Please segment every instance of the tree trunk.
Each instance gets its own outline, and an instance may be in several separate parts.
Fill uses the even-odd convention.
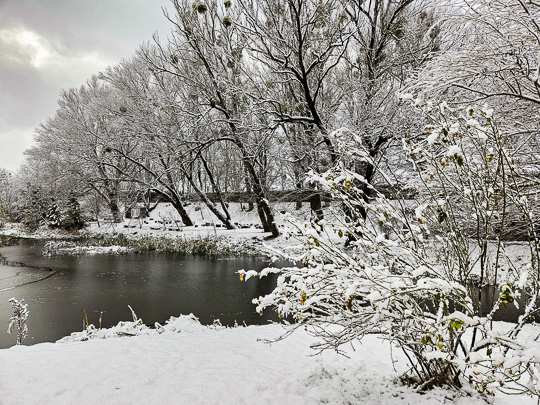
[[[192,226],[194,225],[178,196],[172,196],[162,191],[157,189],[152,190],[162,197],[164,202],[170,202],[176,210],[180,216],[184,226]]]
[[[104,197],[106,201],[110,211],[113,218],[113,222],[118,223],[123,222],[123,217],[120,211],[118,201],[118,182],[105,177],[105,173],[104,169],[100,166],[99,168],[104,178],[103,183],[104,187],[104,191],[100,191],[99,188],[93,185],[93,188],[100,193]]]
[[[251,180],[251,185],[256,198],[256,202],[258,209],[262,225],[265,232],[271,232],[273,237],[277,237],[280,234],[271,209],[268,203],[265,192],[260,182],[260,180],[244,146],[241,141],[237,141],[236,143],[242,154],[242,158],[247,171],[249,173]]]
[[[118,205],[117,201],[112,200],[108,202],[108,206],[112,216],[114,224],[115,223],[119,223],[123,222],[123,218],[118,206]]]
[[[310,208],[315,217],[316,222],[318,222],[324,219],[324,214],[322,208],[322,198],[321,193],[317,192],[313,192],[310,196]]]
[[[254,208],[254,204],[251,196],[252,194],[252,187],[251,185],[249,172],[246,166],[244,164],[245,173],[246,171],[245,178],[245,182],[246,192],[249,197],[248,203],[248,207],[247,211],[249,212],[253,210]]]
[[[214,215],[225,225],[227,229],[236,229],[236,226],[231,222],[230,217],[228,217],[221,212],[219,210],[215,204],[208,198],[207,194],[202,191],[195,183],[192,177],[186,175],[186,177],[196,192],[203,201]]]
[[[116,191],[114,190],[107,190],[108,204],[109,209],[113,218],[113,222],[115,223],[119,223],[123,222],[123,217],[121,212],[120,211],[118,203],[118,196]]]
[[[364,165],[364,170],[355,169],[356,173],[363,171],[363,176],[365,180],[361,187],[362,193],[362,198],[368,205],[372,191],[371,184],[375,174],[375,166],[369,162]],[[386,138],[380,137],[374,147],[369,148],[369,154],[372,159],[374,159],[378,153],[381,146],[386,142]],[[352,213],[348,207],[344,207],[345,216],[353,222],[357,222],[358,218]],[[364,222],[367,218],[367,211],[364,206],[360,206],[359,208],[360,216]],[[356,236],[349,234],[345,243],[346,247],[352,242],[356,241]]]
[[[188,214],[180,201],[176,201],[172,200],[174,201],[170,201],[173,206],[177,211],[180,216],[182,221],[185,226],[192,226],[194,225]]]
[[[296,202],[295,207],[296,210],[300,210],[302,207],[302,193],[301,195],[302,189],[302,184],[301,182],[297,182],[296,184],[296,188],[298,192],[298,194],[296,198]]]
[[[213,175],[207,163],[206,159],[201,155],[201,159],[209,178],[209,180],[218,197],[219,201],[225,215],[226,222],[219,217],[221,221],[225,224],[228,229],[235,229],[234,225],[230,225],[231,217],[226,204],[221,193],[221,191],[215,180]],[[211,210],[214,209],[219,212],[212,202],[204,194],[204,197],[201,196],[207,205]],[[210,208],[212,204],[213,208]],[[195,187],[196,191],[198,189]],[[231,228],[229,226],[234,226]]]
[[[265,232],[269,232],[270,227],[267,219],[263,209],[261,205],[257,204],[257,209],[260,220],[263,227],[263,229]]]

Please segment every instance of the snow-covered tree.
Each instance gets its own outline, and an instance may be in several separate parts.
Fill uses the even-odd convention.
[[[11,219],[11,215],[13,207],[14,202],[14,191],[12,175],[10,172],[5,169],[0,168],[0,227],[2,226],[3,222]]]
[[[540,5],[535,1],[512,0],[474,0],[472,1],[453,1],[448,9],[445,28],[446,36],[450,36],[454,44],[428,63],[420,74],[417,88],[421,91],[427,88],[432,94],[436,91],[443,92],[452,89],[458,93],[462,102],[473,102],[480,99],[493,98],[501,99],[508,98],[540,105],[539,87],[540,65],[539,55],[540,41]]]
[[[73,231],[74,230],[80,230],[85,226],[85,222],[82,216],[81,208],[76,195],[74,192],[70,192],[68,195],[65,211],[61,223],[61,227],[64,229]]]
[[[46,181],[55,183],[70,181],[70,185],[62,187],[65,198],[69,190],[74,189],[78,192],[95,192],[105,201],[115,222],[119,222],[123,219],[119,204],[126,185],[122,180],[122,171],[130,171],[130,164],[115,154],[111,153],[113,146],[119,148],[118,143],[123,140],[116,136],[119,130],[117,117],[111,113],[112,104],[120,108],[121,100],[94,76],[82,88],[63,91],[59,101],[59,107],[54,117],[50,119],[36,130],[36,145],[26,152],[32,164],[26,166],[47,165],[56,169],[47,171],[51,177]],[[123,143],[121,147],[130,148],[130,143]]]
[[[441,34],[448,45],[430,60],[409,84],[413,91],[423,97],[444,99],[451,105],[460,105],[490,102],[504,118],[500,125],[508,141],[516,145],[512,158],[518,162],[529,185],[529,194],[534,194],[540,183],[539,150],[540,128],[539,124],[540,84],[538,80],[540,69],[540,6],[537,2],[516,0],[475,0],[464,2],[451,2],[443,12],[445,16]]]
[[[353,131],[361,137],[372,158],[380,165],[388,165],[394,172],[400,164],[399,160],[392,160],[392,150],[387,154],[389,148],[400,146],[401,134],[410,128],[414,122],[408,114],[403,113],[398,96],[399,91],[416,70],[424,66],[441,47],[440,31],[441,11],[436,2],[428,1],[401,0],[397,1],[377,0],[349,2],[346,12],[353,25],[353,36],[352,43],[347,52],[347,63],[341,73],[341,81],[337,84],[343,88],[344,94],[339,116],[341,120],[334,123],[335,128],[343,126]],[[364,176],[368,184],[374,182],[377,168],[366,162],[356,164],[355,170]],[[371,191],[368,186],[363,189],[364,198],[369,198]]]
[[[28,231],[34,231],[42,225],[44,225],[48,210],[48,205],[50,201],[41,188],[28,183],[20,189],[21,194],[19,198],[20,204],[18,216],[17,218]]]
[[[244,58],[244,51],[249,41],[237,28],[233,23],[238,15],[236,9],[228,3],[218,4],[208,0],[193,4],[189,2],[173,0],[175,15],[168,17],[174,26],[173,33],[166,46],[157,42],[159,61],[152,57],[147,58],[156,72],[167,75],[180,81],[191,101],[189,111],[194,134],[199,133],[194,129],[202,124],[207,131],[205,137],[199,140],[194,137],[193,152],[199,154],[215,143],[227,143],[235,147],[255,198],[261,223],[265,231],[270,232],[275,236],[280,234],[274,219],[274,214],[268,202],[265,186],[258,169],[260,153],[266,138],[273,134],[258,122],[267,118],[257,112],[257,103],[252,100],[248,80],[250,67]]]
[[[240,17],[231,21],[250,40],[247,44],[246,52],[255,67],[258,94],[272,125],[280,125],[290,148],[287,158],[291,162],[297,185],[302,187],[304,174],[310,170],[323,171],[336,163],[339,154],[329,135],[329,128],[345,126],[361,135],[373,158],[382,158],[398,130],[397,126],[404,127],[408,120],[398,112],[399,102],[396,93],[413,70],[424,64],[439,46],[436,10],[429,1],[399,0],[356,1],[344,2],[331,0],[323,1],[302,0],[296,1],[277,0],[263,3],[248,0],[238,2]],[[375,174],[374,167],[365,164],[357,167],[370,182]],[[321,220],[320,193],[313,193],[312,208]],[[370,190],[366,188],[364,195],[368,199]]]
[[[61,226],[62,219],[60,210],[57,202],[53,195],[49,199],[48,206],[44,218],[48,226],[52,228],[57,228]]]
[[[182,124],[174,112],[173,108],[175,96],[171,86],[167,88],[170,92],[162,91],[148,64],[141,58],[135,57],[108,69],[99,76],[110,85],[109,91],[123,98],[123,102],[119,109],[110,112],[117,115],[117,122],[120,129],[116,135],[117,141],[111,148],[111,152],[122,160],[130,163],[134,170],[124,170],[117,165],[115,166],[129,182],[136,185],[144,193],[149,191],[156,194],[164,201],[170,202],[175,208],[186,226],[194,225],[185,209],[184,204],[185,179],[179,169],[182,138]],[[130,148],[124,147],[128,143]]]

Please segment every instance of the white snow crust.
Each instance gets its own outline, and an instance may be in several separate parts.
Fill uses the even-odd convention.
[[[440,404],[486,404],[485,399],[469,390],[457,391],[436,389],[425,394],[416,393],[412,388],[397,384],[393,380],[406,369],[406,361],[395,347],[391,355],[391,347],[376,336],[367,336],[362,344],[349,345],[343,348],[349,358],[330,351],[317,355],[309,347],[315,340],[301,328],[285,340],[269,344],[261,340],[274,339],[284,333],[280,325],[228,328],[203,326],[191,315],[172,319],[160,332],[148,330],[140,336],[74,341],[81,335],[63,339],[65,343],[44,343],[31,346],[17,346],[0,351],[0,403],[9,405],[56,404],[326,404],[412,404],[417,405]],[[531,397],[520,398],[520,404],[535,403]],[[501,404],[508,399],[497,395],[493,403]],[[98,337],[110,337],[119,335],[110,331]],[[125,323],[127,329],[133,332],[132,323]]]

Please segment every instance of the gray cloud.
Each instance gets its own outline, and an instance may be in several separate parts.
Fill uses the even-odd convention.
[[[65,0],[0,0],[0,97],[0,166],[13,170],[21,163],[23,150],[31,145],[33,129],[55,113],[57,98],[63,88],[78,87],[92,75],[123,58],[128,58],[142,42],[150,40],[153,32],[158,31],[163,38],[171,29],[160,8],[168,5],[168,0],[115,0],[111,1]]]
[[[4,26],[17,25],[25,25],[31,27],[48,38],[61,41],[70,49],[82,48],[89,50],[98,50],[114,57],[127,57],[136,45],[149,38],[155,30],[169,26],[162,14],[161,7],[169,3],[165,0],[115,0],[111,1],[65,0],[50,0],[46,1],[30,0],[9,0],[0,7],[0,17]]]

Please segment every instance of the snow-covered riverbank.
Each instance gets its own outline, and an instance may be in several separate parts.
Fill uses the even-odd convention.
[[[129,239],[156,238],[173,240],[197,240],[206,239],[216,241],[231,248],[237,248],[242,251],[263,253],[263,241],[274,247],[282,247],[291,244],[282,237],[272,240],[267,240],[270,235],[261,229],[256,210],[246,211],[240,203],[230,203],[230,211],[237,224],[237,229],[227,230],[222,226],[204,204],[193,204],[188,207],[188,212],[195,225],[187,227],[181,225],[180,218],[170,203],[161,203],[144,219],[125,219],[122,223],[100,222],[90,222],[88,226],[75,235],[61,231],[43,227],[32,233],[28,233],[18,224],[6,224],[0,231],[0,235],[28,238],[57,240],[108,235],[122,235]],[[308,205],[304,204],[301,210],[296,210],[293,203],[278,203],[275,208],[277,213],[276,218],[278,224],[282,230],[289,225],[282,214],[292,212],[301,220],[309,220],[310,214]],[[66,254],[82,254],[113,253],[124,252],[124,249],[105,249],[95,246],[84,246],[76,249],[64,249]]]
[[[299,330],[284,341],[268,344],[260,340],[277,338],[284,330],[277,325],[243,327],[228,329],[202,326],[191,317],[183,316],[170,323],[161,334],[91,340],[86,342],[48,343],[0,350],[0,403],[8,405],[57,404],[265,404],[459,404],[485,404],[486,400],[469,389],[460,392],[438,389],[420,395],[411,388],[394,383],[394,379],[408,367],[400,352],[375,336],[368,336],[361,344],[344,347],[348,358],[329,351],[315,356],[309,345],[315,341],[304,330]],[[497,393],[493,403],[502,405],[509,399]],[[532,397],[519,397],[519,404],[537,403]]]

